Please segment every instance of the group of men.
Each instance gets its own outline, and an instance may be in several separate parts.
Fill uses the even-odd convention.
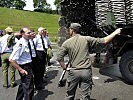
[[[80,100],[90,100],[90,96],[92,84],[92,75],[91,62],[89,54],[89,50],[93,48],[92,47],[96,46],[100,43],[105,44],[109,42],[117,35],[121,33],[121,29],[116,29],[114,32],[107,36],[103,38],[96,38],[88,36],[82,36],[80,35],[81,29],[82,26],[78,23],[72,23],[69,28],[68,32],[70,36],[70,38],[65,41],[59,49],[59,52],[57,52],[57,60],[60,64],[63,69],[68,71],[67,82],[67,87],[65,100],[74,100],[76,90],[78,85],[79,85],[80,89]],[[13,66],[12,69],[16,68],[19,72],[22,83],[19,85],[18,92],[16,98],[16,100],[22,100],[24,97],[24,100],[33,100],[34,94],[34,84],[32,83],[35,83],[35,88],[38,89],[43,89],[43,79],[45,70],[45,66],[47,50],[50,46],[50,42],[48,37],[46,36],[46,32],[45,28],[42,27],[38,28],[38,33],[35,38],[35,36],[34,31],[30,30],[30,29],[25,27],[20,30],[20,32],[22,36],[13,47],[7,47],[6,51],[2,51],[2,56],[6,54],[8,56],[5,56],[6,60],[3,61],[7,62],[8,61]],[[65,54],[69,56],[69,67],[67,68],[64,62],[64,58]],[[4,86],[8,85],[6,81],[4,81]],[[16,78],[14,77],[10,78],[14,80]],[[3,69],[3,73],[7,70]],[[13,73],[12,77],[13,76],[14,76],[14,72],[12,71]],[[34,75],[34,80],[33,77],[33,73]],[[2,49],[4,46],[3,44]],[[5,36],[7,39],[6,35]]]
[[[5,30],[5,32],[6,34],[0,38],[0,51],[2,59],[2,70],[4,79],[3,82],[3,87],[7,88],[9,87],[8,80],[8,67],[9,69],[11,74],[10,75],[10,85],[11,87],[15,87],[17,85],[15,82],[15,70],[17,69],[19,73],[21,81],[21,84],[19,85],[18,92],[16,98],[16,100],[22,100],[24,97],[24,100],[33,100],[34,92],[34,86],[36,90],[39,90],[44,89],[43,83],[47,81],[45,80],[44,79],[44,74],[46,70],[47,53],[47,49],[50,48],[52,49],[50,45],[50,41],[48,37],[47,36],[47,30],[43,27],[39,27],[38,30],[38,34],[36,35],[34,31],[26,27],[25,27],[20,30],[20,34],[18,35],[13,39],[14,37],[10,34],[13,34],[13,31],[11,27],[7,27]],[[14,41],[7,42],[12,38]],[[19,35],[22,37],[16,40],[15,39],[20,36]]]

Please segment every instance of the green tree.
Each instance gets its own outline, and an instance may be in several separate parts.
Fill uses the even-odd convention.
[[[15,0],[14,3],[14,8],[21,10],[23,10],[23,9],[26,5],[25,1],[19,0]]]
[[[47,13],[52,14],[52,8],[50,4],[47,4],[44,9],[44,12]]]
[[[14,0],[0,0],[0,6],[3,7],[7,7],[8,8],[13,7],[13,4]]]
[[[56,5],[56,9],[57,11],[60,5],[61,0],[55,0],[54,3],[55,7]]]
[[[23,10],[23,9],[26,5],[25,0],[0,0],[0,6],[2,7],[13,8],[21,10]]]
[[[38,0],[33,0],[33,4],[34,8],[36,8],[38,4]]]
[[[35,11],[39,11],[43,12],[45,9],[47,5],[47,4],[46,0],[33,0]]]

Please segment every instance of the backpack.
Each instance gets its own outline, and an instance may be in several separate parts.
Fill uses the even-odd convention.
[[[15,44],[15,38],[14,34],[13,34],[9,36],[7,40],[7,44],[8,48],[9,48]]]
[[[48,58],[51,59],[53,55],[53,53],[52,49],[48,48],[47,53]]]

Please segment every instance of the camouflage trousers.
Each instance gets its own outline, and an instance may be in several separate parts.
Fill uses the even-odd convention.
[[[8,85],[8,77],[10,76],[10,82],[12,86],[15,82],[15,73],[16,69],[10,65],[9,59],[10,53],[5,53],[3,54],[2,55],[2,65],[3,79],[3,86],[8,87],[9,83]],[[8,69],[10,73],[10,74],[9,76],[8,73]]]

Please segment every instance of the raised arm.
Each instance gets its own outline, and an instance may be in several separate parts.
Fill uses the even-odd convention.
[[[104,38],[104,43],[106,44],[112,40],[115,36],[120,34],[121,32],[121,28],[116,29],[113,33],[112,33],[109,35],[105,37]]]

